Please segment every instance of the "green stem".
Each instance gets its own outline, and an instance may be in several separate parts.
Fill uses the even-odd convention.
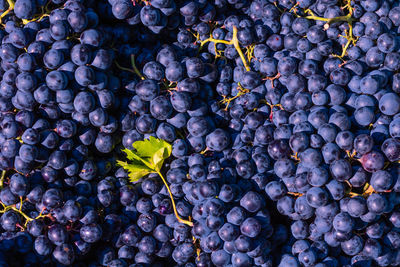
[[[161,173],[162,172],[157,171],[158,176],[159,175],[167,189],[172,203],[174,213],[176,217],[179,222],[187,225],[192,227],[194,223],[188,220],[182,219],[179,215],[176,209],[176,207],[174,199],[171,191],[168,185],[168,184],[165,179]]]
[[[123,67],[116,61],[114,61],[114,62],[117,67],[118,68],[124,71],[126,71],[135,74],[140,77],[140,79],[144,80],[145,78],[140,72],[138,68],[136,67],[135,60],[135,56],[133,53],[131,56],[131,64],[133,69],[128,69],[130,68]]]
[[[145,80],[145,77],[141,74],[139,70],[136,66],[135,61],[135,56],[133,53],[131,56],[131,64],[135,74],[139,76],[142,80]]]
[[[136,74],[133,70],[129,69],[130,68],[123,67],[120,65],[119,64],[117,61],[114,61],[115,65],[116,63],[117,68],[118,68],[124,71],[130,72]]]

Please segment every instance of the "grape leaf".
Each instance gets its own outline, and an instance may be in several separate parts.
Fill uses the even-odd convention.
[[[150,138],[142,141],[137,141],[132,144],[134,150],[126,149],[122,150],[126,155],[129,162],[117,161],[117,164],[122,167],[129,172],[129,176],[132,183],[139,180],[143,177],[151,173],[159,173],[165,160],[171,155],[172,149],[171,145],[167,142],[161,139],[158,139],[152,136]]]
[[[150,138],[142,141],[137,141],[133,143],[133,146],[136,150],[136,154],[143,159],[149,162],[150,165],[156,170],[160,171],[160,170],[165,159],[171,155],[172,149],[171,145],[167,142],[161,139],[156,138],[150,135]]]

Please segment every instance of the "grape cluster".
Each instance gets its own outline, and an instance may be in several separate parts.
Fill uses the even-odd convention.
[[[400,266],[400,68],[400,4],[394,0],[213,0],[187,0],[0,0],[0,256],[0,266],[200,266],[264,267],[315,266]],[[144,162],[121,151],[133,150],[138,141],[159,139],[171,144],[171,154],[155,173],[148,165],[142,175],[137,167]],[[141,155],[147,159],[153,155]]]

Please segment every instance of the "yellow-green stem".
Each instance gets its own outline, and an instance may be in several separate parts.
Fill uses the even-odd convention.
[[[232,101],[237,98],[241,96],[246,94],[246,93],[250,92],[248,89],[244,89],[239,82],[238,85],[238,93],[234,96],[230,98],[225,98],[224,96],[224,99],[219,102],[222,104],[226,104],[225,110],[227,110],[231,102]]]
[[[330,24],[331,23],[343,21],[341,22],[350,22],[348,21],[352,20],[351,16],[347,15],[346,16],[342,16],[331,18],[327,18],[315,16],[313,13],[312,15],[304,17],[307,19],[310,19],[315,20],[324,21]]]
[[[167,189],[172,203],[174,213],[177,219],[180,223],[183,223],[192,227],[194,223],[188,220],[182,219],[179,215],[176,209],[176,207],[174,199],[171,191],[168,185],[168,184],[165,179],[161,173],[162,172],[157,172],[158,176],[159,175]]]
[[[241,59],[246,70],[247,71],[251,71],[250,66],[246,59],[246,58],[240,46],[239,41],[237,37],[237,29],[234,25],[233,27],[232,38],[230,41],[215,39],[212,36],[212,35],[208,38],[200,43],[200,50],[206,43],[211,42],[212,42],[216,44],[220,43],[221,44],[229,45],[233,45],[237,51]]]
[[[0,180],[0,189],[2,189],[4,185],[4,181],[6,173],[6,172],[4,169],[1,173]]]
[[[240,57],[247,71],[250,71],[250,66],[249,66],[247,61],[240,47],[239,42],[237,36],[237,29],[234,25],[233,30],[233,34],[232,41],[235,48],[239,54]]]
[[[348,3],[342,9],[346,8],[350,11],[349,12],[348,14],[344,16],[340,16],[332,18],[327,18],[315,16],[313,12],[309,9],[305,10],[306,14],[307,13],[311,15],[304,17],[307,19],[323,21],[327,22],[326,26],[327,25],[331,23],[338,22],[347,22],[349,26],[349,33],[346,32],[346,37],[347,41],[345,45],[343,46],[341,55],[333,55],[341,59],[346,55],[347,50],[352,42],[354,46],[357,40],[358,39],[353,37],[353,29],[352,24],[355,19],[352,17],[353,11],[349,0]]]
[[[47,215],[43,215],[44,209],[41,211],[39,215],[34,218],[34,219],[30,217],[22,211],[22,206],[23,202],[21,197],[20,207],[18,208],[17,209],[16,205],[11,205],[7,206],[3,204],[5,203],[0,202],[1,207],[4,209],[0,210],[0,213],[4,213],[10,210],[12,210],[21,215],[25,220],[24,226],[26,227],[29,222],[35,219],[38,219],[43,218],[49,216]]]
[[[15,5],[15,2],[12,0],[7,0],[7,2],[9,5],[9,10],[10,8],[13,9]]]
[[[17,212],[23,216],[27,222],[34,220],[31,218],[23,212],[15,207],[12,206],[11,209]]]
[[[146,78],[141,74],[139,70],[136,66],[135,61],[135,56],[133,53],[131,56],[131,64],[133,69],[136,74],[137,75],[143,80]]]
[[[363,189],[362,193],[356,193],[351,191],[352,186],[350,184],[350,190],[345,194],[350,197],[355,197],[360,196],[366,198],[372,194],[376,192],[372,186],[368,183],[366,183],[363,188]]]
[[[114,61],[114,62],[117,67],[118,68],[124,71],[130,72],[137,75],[140,79],[144,80],[145,78],[140,72],[138,68],[136,67],[135,60],[135,56],[133,53],[131,56],[131,61],[132,69],[124,67],[123,67],[116,61]]]
[[[7,2],[9,6],[9,8],[0,15],[0,23],[2,23],[2,21],[1,21],[3,17],[4,17],[10,12],[14,9],[15,2],[12,0],[7,0]]]

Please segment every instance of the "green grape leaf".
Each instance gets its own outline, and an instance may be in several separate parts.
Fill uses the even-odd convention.
[[[171,145],[167,142],[161,139],[153,138],[155,137],[150,136],[150,138],[142,141],[138,141],[134,142],[132,146],[136,150],[132,150],[126,149],[122,150],[126,155],[129,162],[117,161],[117,164],[122,167],[129,172],[129,176],[132,183],[139,180],[143,177],[151,173],[157,173],[161,170],[164,160],[168,158],[171,155],[172,149]]]
[[[143,177],[149,174],[154,172],[154,171],[150,169],[142,163],[138,164],[133,163],[129,163],[122,161],[117,161],[117,164],[122,167],[126,170],[128,171],[129,177],[131,182],[135,182],[139,180]]]
[[[133,146],[136,150],[136,155],[147,162],[155,171],[160,171],[163,163],[165,159],[166,159],[171,155],[172,149],[171,145],[167,142],[161,139],[156,138],[150,135],[150,138],[142,141],[137,141],[133,143]]]

